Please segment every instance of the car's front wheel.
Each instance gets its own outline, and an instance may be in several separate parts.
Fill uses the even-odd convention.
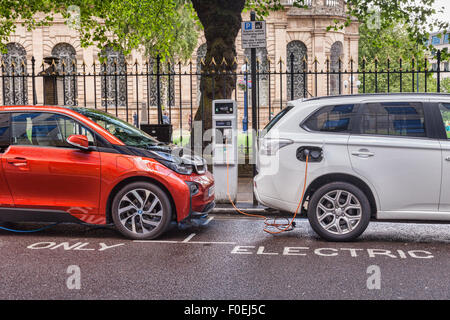
[[[367,227],[369,223],[371,213],[370,204],[364,192],[354,185],[344,182],[334,182],[325,185],[318,189],[313,195],[308,206],[308,218],[312,228],[321,237],[329,241],[349,241],[354,239],[361,235]]]
[[[166,193],[159,187],[151,183],[145,182],[135,182],[127,185],[118,192],[115,196],[112,205],[112,218],[117,229],[125,236],[132,239],[145,240],[157,238],[166,231],[170,223],[172,212],[170,201]]]

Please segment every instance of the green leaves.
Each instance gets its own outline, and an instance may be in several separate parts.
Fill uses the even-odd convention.
[[[200,22],[190,0],[0,0],[0,49],[4,50],[10,34],[14,33],[17,20],[29,29],[49,24],[57,13],[69,20],[70,15],[67,9],[71,6],[77,6],[79,10],[79,24],[77,28],[83,46],[95,45],[101,47],[111,45],[127,54],[134,49],[141,49],[151,56],[159,54],[165,59],[174,58],[188,59],[196,46]],[[449,30],[449,23],[431,18],[433,14],[443,9],[435,7],[435,0],[359,0],[346,0],[347,19],[343,20],[335,20],[327,30],[338,30],[346,27],[355,19],[366,26],[366,31],[372,35],[370,40],[375,48],[382,48],[385,41],[389,41],[394,45],[399,40],[396,36],[381,38],[375,36],[392,27],[392,23],[402,23],[410,41],[420,43],[429,36],[428,30]],[[255,10],[258,19],[262,19],[274,11],[283,10],[283,0],[246,0],[246,10]],[[292,3],[294,7],[305,8],[310,1],[304,0],[296,0]],[[202,3],[202,7],[207,8],[211,0],[195,0]],[[367,27],[375,22],[375,29]],[[233,5],[233,0],[228,0],[229,6]],[[228,26],[217,26],[224,29]]]
[[[88,46],[95,45],[101,48],[111,46],[128,54],[134,49],[142,50],[149,56],[161,55],[162,59],[177,58],[187,59],[191,54],[197,43],[197,27],[194,17],[195,13],[190,2],[181,0],[46,0],[0,0],[0,48],[4,49],[9,37],[15,30],[17,21],[22,21],[29,30],[50,23],[55,15],[60,14],[66,19],[72,18],[68,8],[76,5],[78,15],[76,29],[79,33],[82,46]]]

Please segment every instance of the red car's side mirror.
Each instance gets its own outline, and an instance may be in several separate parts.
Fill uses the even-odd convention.
[[[70,135],[66,140],[68,144],[69,144],[83,150],[88,150],[89,148],[89,143],[88,138],[84,135]]]

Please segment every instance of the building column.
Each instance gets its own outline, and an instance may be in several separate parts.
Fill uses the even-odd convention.
[[[94,82],[94,76],[86,76],[86,103],[88,107],[94,107],[94,98],[96,91],[96,85]],[[83,55],[81,63],[84,61],[86,65],[86,74],[90,74],[93,75],[93,64],[95,60],[95,54],[92,46],[83,49]],[[97,60],[96,63],[97,63],[96,70],[97,75],[99,71]],[[82,73],[83,71],[81,68],[80,72]],[[100,99],[99,97],[96,99]],[[97,100],[98,104],[99,100]]]
[[[359,54],[358,56],[359,48],[359,35],[355,35],[357,36],[349,36],[347,40],[348,46],[348,70],[350,73],[350,60],[353,59],[353,70],[354,72],[358,70],[358,64]],[[354,94],[358,93],[358,89],[356,85],[357,80],[358,82],[358,77],[355,73],[354,77],[353,86],[353,92]],[[349,95],[351,92],[350,83],[349,81],[349,86],[348,91]]]
[[[322,69],[326,73],[326,62],[327,56],[325,50],[325,46],[326,31],[317,31],[312,33],[312,40],[313,50],[314,54],[317,59],[317,70],[319,73]],[[323,96],[327,94],[327,86],[326,75],[318,75],[317,82],[317,96]],[[313,84],[313,90],[312,94],[315,94],[315,88]],[[314,62],[311,63],[313,63],[312,67],[314,71]],[[315,82],[315,79],[312,80]],[[314,57],[313,60],[314,61]]]
[[[282,62],[281,67],[282,72],[286,72],[286,56],[287,36],[286,31],[287,25],[286,21],[281,23],[274,23],[275,47],[275,53],[274,70],[279,73],[280,71],[280,58]],[[287,78],[284,73],[281,78],[282,78],[282,84],[281,82],[280,75],[276,75],[274,83],[275,97],[273,106],[274,108],[274,114],[276,114],[280,107],[280,103],[285,104],[287,100],[286,87]]]
[[[34,56],[36,62],[35,67],[35,73],[37,74],[42,71],[41,65],[43,62],[43,57],[44,59],[43,52],[44,52],[43,45],[44,41],[43,40],[43,28],[37,28],[32,31],[32,56]],[[35,82],[36,95],[38,104],[44,104],[43,85],[43,77],[36,77]],[[32,99],[28,102],[32,103]]]

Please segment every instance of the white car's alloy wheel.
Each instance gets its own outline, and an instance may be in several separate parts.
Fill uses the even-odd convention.
[[[328,232],[340,235],[347,234],[356,228],[360,221],[362,208],[360,203],[356,196],[350,192],[343,190],[332,190],[321,197],[316,208],[316,214],[320,226]]]

